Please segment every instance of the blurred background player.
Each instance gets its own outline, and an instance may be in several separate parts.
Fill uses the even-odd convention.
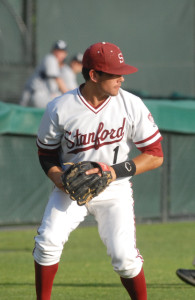
[[[29,106],[41,108],[45,108],[48,102],[49,102],[54,98],[68,91],[67,87],[64,81],[61,76],[61,67],[62,63],[68,55],[66,42],[62,40],[58,40],[53,45],[50,53],[45,56],[41,62],[37,67],[34,72],[27,81],[24,88],[21,99],[20,104],[24,106]]]
[[[62,78],[65,82],[68,89],[71,90],[77,88],[79,85],[77,81],[77,76],[82,70],[82,64],[83,54],[79,53],[76,54],[76,55],[72,57],[69,64],[64,64],[62,67],[61,72],[61,76]]]

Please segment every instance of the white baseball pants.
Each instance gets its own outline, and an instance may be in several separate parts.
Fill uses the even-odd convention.
[[[76,201],[72,201],[67,194],[55,188],[51,195],[45,211],[41,225],[38,230],[38,234],[35,238],[35,246],[33,254],[35,261],[40,264],[45,266],[59,263],[64,245],[68,240],[70,234],[85,218],[89,214],[94,215],[98,225],[98,229],[100,237],[107,248],[107,253],[111,258],[112,264],[114,269],[121,277],[130,278],[137,276],[142,268],[143,259],[136,247],[134,208],[134,203],[129,181],[122,181],[119,183],[113,183],[108,186],[106,190],[92,200],[85,206],[78,206]]]

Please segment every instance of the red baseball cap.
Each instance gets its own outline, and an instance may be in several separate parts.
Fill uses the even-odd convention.
[[[101,71],[107,73],[117,75],[125,75],[137,72],[138,70],[137,68],[129,65],[125,63],[123,55],[120,49],[115,45],[111,43],[103,42],[99,42],[101,43],[96,43],[90,46],[85,52],[83,56],[83,67],[89,69],[93,69],[97,71]]]

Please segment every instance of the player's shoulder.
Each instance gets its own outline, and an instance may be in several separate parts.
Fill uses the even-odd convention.
[[[51,53],[50,53],[46,55],[45,56],[42,62],[44,62],[42,63],[46,65],[53,64],[58,64],[58,62],[56,56]]]
[[[120,87],[119,94],[119,95],[123,100],[125,102],[128,104],[130,104],[134,106],[134,105],[137,106],[142,104],[143,103],[142,99],[138,96],[134,94],[129,91],[125,90],[121,88]]]
[[[44,59],[47,60],[57,60],[56,56],[54,54],[50,53],[49,53],[45,55]]]

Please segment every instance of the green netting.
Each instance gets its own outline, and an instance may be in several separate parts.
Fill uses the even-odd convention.
[[[189,100],[178,101],[158,100],[144,100],[144,102],[151,112],[156,122],[161,130],[166,131],[184,133],[195,133],[195,101]],[[44,111],[43,109],[24,107],[19,106],[19,105],[0,102],[0,133],[23,134],[27,134],[32,135],[36,134]]]
[[[153,219],[161,219],[161,206],[162,196],[161,192],[162,176],[162,168],[158,168],[160,169],[153,170],[138,176],[133,177],[131,181],[133,190],[134,199],[135,213],[137,220],[150,218]],[[135,156],[141,154],[135,147],[131,153],[131,158],[135,157]]]
[[[170,201],[169,211],[171,215],[175,215],[180,214],[180,215],[189,214],[192,212],[195,212],[195,170],[194,166],[195,148],[195,136],[172,136],[171,141],[170,148],[171,164],[169,169],[170,177],[170,185],[169,198],[175,201]]]
[[[166,131],[191,134],[195,133],[195,101],[191,100],[176,101],[160,100],[145,100],[144,102],[152,113],[160,129]]]
[[[20,134],[35,135],[37,132],[40,122],[42,116],[44,111],[43,109],[32,108],[28,107],[23,107],[19,105],[0,102],[0,133]]]
[[[40,166],[38,160],[35,137],[19,136],[14,136],[0,135],[0,168],[1,172],[0,187],[1,192],[0,197],[1,208],[0,211],[0,225],[10,224],[33,223],[40,222],[44,209],[48,199],[47,199],[52,188],[52,183],[47,179]]]
[[[0,63],[14,63],[12,64],[19,63],[24,64],[25,60],[24,59],[26,53],[25,48],[26,30],[25,25],[22,19],[22,0],[15,0],[14,3],[10,3],[10,1],[0,1],[0,26],[1,30],[0,41]]]

